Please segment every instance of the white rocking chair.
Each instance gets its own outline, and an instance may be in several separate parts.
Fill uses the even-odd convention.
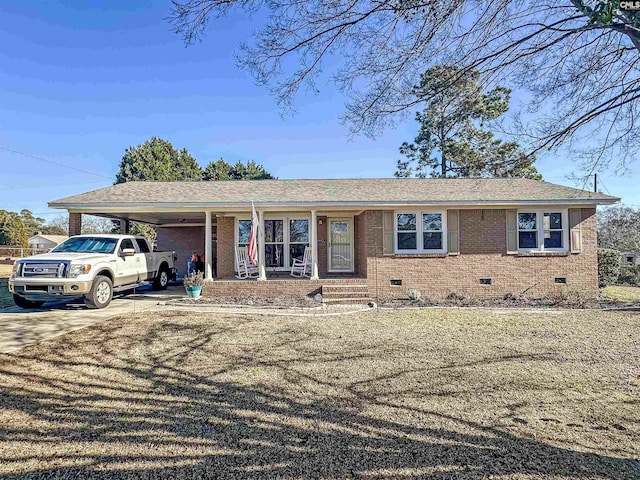
[[[259,271],[257,265],[252,265],[249,259],[247,247],[236,247],[235,251],[236,265],[236,278],[240,279],[253,278],[257,278]]]
[[[311,273],[311,249],[308,245],[304,250],[303,259],[294,258],[292,266],[290,275],[294,277],[310,277]]]

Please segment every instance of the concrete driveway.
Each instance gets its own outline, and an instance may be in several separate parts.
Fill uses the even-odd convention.
[[[95,310],[86,308],[82,301],[76,301],[72,303],[56,302],[50,302],[37,309],[25,310],[18,307],[11,307],[0,309],[0,353],[9,353],[29,345],[82,328],[99,323],[119,315],[138,312],[155,306],[158,302],[185,295],[183,285],[171,285],[167,290],[158,292],[154,291],[149,287],[144,287],[127,295],[116,295],[109,306],[105,309]]]

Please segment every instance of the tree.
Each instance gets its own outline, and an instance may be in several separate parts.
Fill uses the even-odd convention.
[[[57,215],[48,222],[48,227],[59,232],[61,231],[60,235],[68,235],[68,215],[62,214]]]
[[[640,251],[640,209],[636,209],[626,206],[615,206],[602,210],[598,215],[598,243],[599,247],[624,251]]]
[[[150,181],[154,180],[159,181],[200,180],[202,176],[202,169],[194,158],[184,148],[178,151],[167,141],[157,137],[153,137],[137,147],[127,148],[120,162],[115,184],[131,181],[138,181],[143,180]]]
[[[54,235],[68,235],[68,226],[64,228],[57,225],[51,225],[45,224],[41,230],[43,234]]]
[[[7,245],[25,248],[29,247],[28,238],[29,240],[29,233],[20,214],[13,212],[9,212],[5,210],[0,210],[0,245]]]
[[[344,118],[353,133],[363,132],[374,135],[425,100],[414,95],[413,87],[426,67],[447,63],[458,65],[462,71],[479,70],[482,85],[507,84],[528,90],[532,96],[526,114],[534,114],[536,118],[524,118],[520,124],[527,133],[529,154],[563,145],[575,149],[593,169],[615,159],[623,165],[636,154],[640,145],[640,130],[635,121],[640,115],[640,13],[620,9],[620,1],[556,0],[541,3],[533,0],[518,0],[427,2],[420,0],[253,0],[172,0],[173,6],[170,17],[174,30],[189,44],[201,39],[207,26],[233,9],[242,9],[249,13],[262,9],[268,19],[248,44],[242,46],[239,63],[251,72],[259,85],[267,86],[283,109],[288,109],[296,92],[304,85],[316,93],[318,76],[328,68],[333,79],[348,98]]]
[[[219,160],[210,162],[203,171],[203,180],[207,181],[222,180],[249,180],[274,179],[275,177],[268,173],[264,166],[258,164],[254,161],[248,161],[246,165],[239,161],[233,166],[220,158]]]
[[[88,215],[83,215],[82,220],[82,226],[81,233],[84,234],[109,233],[113,233],[114,225],[113,220],[107,218]],[[46,233],[54,234],[68,235],[68,215],[62,214],[52,218],[45,227],[52,230]]]
[[[22,209],[19,214],[24,224],[26,229],[29,236],[32,236],[39,232],[43,230],[43,228],[45,221],[43,218],[35,217],[31,211],[27,209]]]
[[[212,161],[204,168],[203,173],[203,180],[207,181],[224,180],[229,180],[232,178],[231,173],[233,167],[221,158],[218,160]]]
[[[499,85],[486,93],[479,83],[479,71],[463,71],[455,65],[444,65],[429,68],[422,76],[420,84],[415,87],[415,95],[423,100],[425,107],[423,111],[416,114],[416,119],[420,124],[419,132],[413,143],[403,143],[399,150],[409,161],[398,161],[395,177],[408,177],[414,175],[422,178],[429,176],[440,177],[455,176],[459,177],[480,176],[530,176],[538,174],[532,165],[534,158],[528,158],[515,142],[502,142],[482,125],[496,119],[508,110],[511,90]]]

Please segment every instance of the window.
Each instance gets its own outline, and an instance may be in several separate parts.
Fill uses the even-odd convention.
[[[243,246],[247,246],[249,242],[250,233],[251,229],[251,220],[238,220],[238,240],[237,245],[241,247]]]
[[[442,253],[446,252],[445,230],[445,216],[444,212],[428,212],[400,212],[396,213],[395,231],[396,253]]]
[[[143,253],[150,253],[150,251],[147,243],[144,239],[136,238],[136,243],[138,246],[140,252]]]
[[[113,253],[116,247],[117,242],[116,238],[84,237],[72,237],[55,247],[51,252],[65,252],[88,253]]]
[[[524,251],[568,251],[567,210],[539,210],[535,211],[518,212],[517,218],[518,236],[518,249]]]
[[[441,213],[426,213],[422,215],[423,227],[422,229],[423,233],[423,250],[441,250],[443,247],[443,231],[442,224],[443,222]]]
[[[273,218],[264,220],[265,267],[279,270],[287,270],[292,264],[294,258],[302,258],[305,247],[309,245],[310,231],[310,222],[308,218]],[[237,246],[248,246],[251,227],[251,220],[245,219],[237,219]]]
[[[305,219],[291,219],[289,222],[289,266],[293,265],[293,260],[297,258],[302,259],[304,255],[304,250],[309,244],[309,220]]]
[[[132,240],[128,238],[124,238],[126,239],[123,239],[120,245],[120,251],[122,251],[125,249],[134,249],[134,246]]]
[[[537,214],[533,212],[527,212],[525,213],[518,213],[518,235],[519,249],[529,248],[534,249],[538,247],[537,220]]]
[[[397,227],[397,250],[417,250],[417,235],[416,214],[398,214],[396,223]]]
[[[544,247],[545,249],[554,248],[563,248],[563,231],[562,212],[543,212],[543,223]]]
[[[264,220],[264,227],[265,233],[264,237],[265,241],[265,265],[268,267],[276,268],[284,266],[284,220]]]

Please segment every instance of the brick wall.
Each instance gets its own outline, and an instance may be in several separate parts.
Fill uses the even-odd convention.
[[[214,297],[226,296],[237,297],[248,299],[252,297],[296,297],[311,296],[321,292],[322,285],[335,284],[362,284],[362,279],[354,278],[348,278],[344,279],[304,280],[296,279],[275,279],[263,281],[249,280],[219,280],[211,282],[206,282],[203,288],[203,295]]]
[[[325,216],[319,217],[317,219],[322,221],[322,224],[318,224],[317,228],[318,248],[318,269],[320,275],[326,275],[327,271],[327,245],[328,247],[327,238],[327,217]]]
[[[82,225],[82,213],[69,213],[68,226],[69,236],[77,235],[81,235]]]
[[[582,209],[583,252],[578,254],[506,255],[506,222],[504,210],[462,210],[460,217],[460,255],[435,255],[429,256],[407,255],[375,256],[370,250],[372,242],[382,243],[382,230],[369,227],[368,232],[368,282],[371,294],[386,297],[405,298],[409,288],[418,288],[425,297],[443,297],[454,291],[479,296],[495,296],[514,291],[526,291],[529,296],[537,296],[563,289],[576,289],[590,293],[597,293],[597,254],[595,209]],[[382,214],[378,211],[370,211],[372,221],[381,222]],[[567,285],[555,284],[555,277],[567,278]],[[492,285],[480,285],[480,278],[492,278]],[[389,285],[392,280],[403,280],[400,287]]]
[[[503,209],[473,209],[473,210],[460,210],[460,254],[501,254],[506,252],[506,211]]]
[[[194,252],[199,253],[204,253],[205,230],[203,226],[198,227],[157,227],[157,248],[161,251],[175,251],[177,255],[176,266],[177,271],[180,276],[184,275],[187,271],[187,261]]]
[[[234,231],[235,225],[235,217],[219,217],[217,220],[217,277],[221,278],[233,276],[235,272],[235,252],[234,247],[235,235]]]

